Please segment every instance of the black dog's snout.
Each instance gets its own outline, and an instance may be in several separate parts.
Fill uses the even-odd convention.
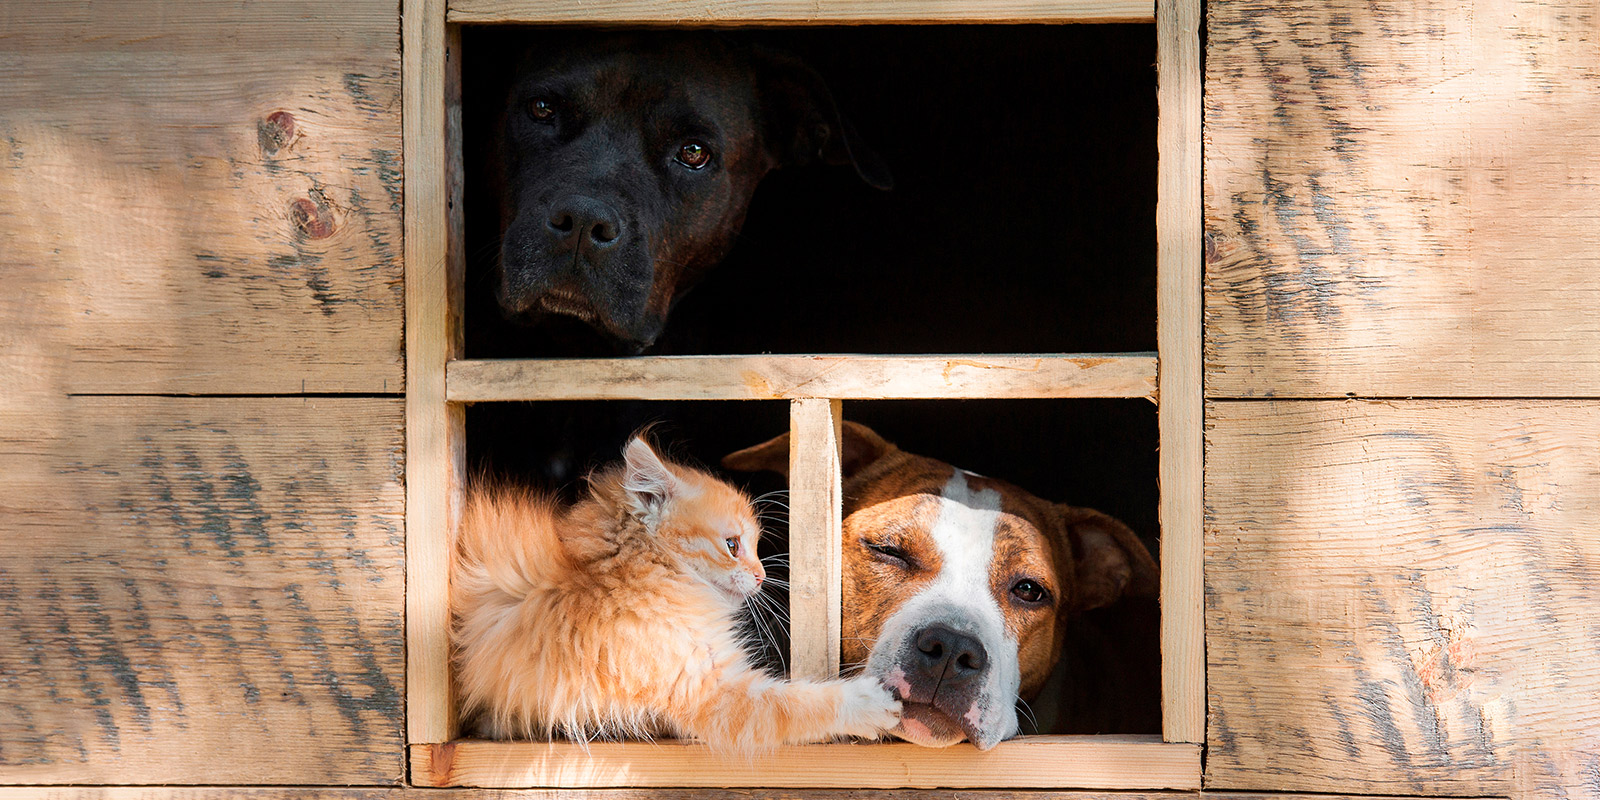
[[[919,632],[915,641],[917,651],[923,656],[923,668],[942,676],[944,682],[952,682],[972,677],[982,672],[987,667],[987,652],[983,645],[976,639],[943,625],[930,625]]]
[[[622,223],[616,212],[609,206],[593,198],[575,195],[560,199],[553,204],[547,222],[549,228],[561,243],[574,247],[604,248],[617,242],[622,236]]]

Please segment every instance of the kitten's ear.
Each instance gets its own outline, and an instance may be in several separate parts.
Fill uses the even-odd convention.
[[[636,436],[629,442],[624,451],[625,472],[622,485],[642,511],[656,511],[681,490],[681,482],[646,440]]]

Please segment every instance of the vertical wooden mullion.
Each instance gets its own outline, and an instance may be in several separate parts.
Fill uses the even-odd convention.
[[[791,401],[790,471],[790,551],[791,675],[799,680],[829,678],[838,673],[841,615],[841,401],[809,398]]]
[[[445,24],[445,0],[406,0],[402,14],[406,347],[407,736],[411,743],[444,742],[456,737],[457,725],[450,678],[448,586],[451,539],[462,491],[464,425],[461,408],[446,403],[445,363],[461,353],[459,249],[459,145],[450,139],[450,130],[459,130],[459,80],[456,60],[446,54],[458,51],[458,38]]]
[[[1203,467],[1201,137],[1199,46],[1200,0],[1156,0],[1156,17],[1159,121],[1158,126],[1157,288],[1160,456],[1159,465],[1162,575],[1161,608],[1163,739],[1170,742],[1203,742],[1205,733],[1204,636],[1202,599],[1203,563]]]

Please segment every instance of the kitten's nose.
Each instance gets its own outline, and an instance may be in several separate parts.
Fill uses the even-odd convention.
[[[755,576],[755,582],[757,586],[761,585],[764,580],[764,576]]]

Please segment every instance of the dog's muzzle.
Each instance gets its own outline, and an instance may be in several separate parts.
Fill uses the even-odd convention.
[[[942,622],[930,622],[900,637],[900,644],[881,656],[876,646],[868,668],[879,675],[903,703],[902,723],[893,732],[901,738],[923,746],[943,747],[965,740],[984,750],[1015,733],[1015,712],[1008,700],[1004,679],[995,670],[988,648],[977,637]]]
[[[509,318],[532,322],[542,315],[557,315],[575,318],[606,332],[635,352],[651,345],[660,334],[665,319],[648,306],[652,286],[651,259],[647,247],[629,228],[628,222],[609,205],[589,196],[567,195],[519,215],[508,229],[503,242],[497,298],[502,310]]]

